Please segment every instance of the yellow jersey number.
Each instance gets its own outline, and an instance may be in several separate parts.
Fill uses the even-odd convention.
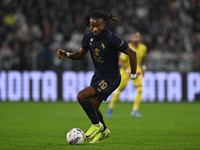
[[[103,90],[107,87],[107,83],[103,80],[97,85],[99,85],[102,90]]]

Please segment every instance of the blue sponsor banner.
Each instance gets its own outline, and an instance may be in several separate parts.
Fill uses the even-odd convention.
[[[16,71],[0,71],[0,101],[22,101],[50,101],[54,102],[60,100],[67,101],[77,101],[76,97],[78,92],[84,88],[90,85],[90,81],[94,71],[83,72],[83,71],[78,72],[70,71],[59,72],[51,71],[26,71],[22,72]],[[200,100],[200,72],[190,72],[186,74],[182,74],[179,72],[155,72],[147,71],[143,79],[143,89],[142,98],[143,102],[153,102],[157,101],[162,102],[178,102],[185,101],[192,102]],[[136,94],[136,90],[131,79],[124,90],[119,97],[119,101],[130,101],[130,102],[134,101]],[[111,100],[109,96],[108,101]]]

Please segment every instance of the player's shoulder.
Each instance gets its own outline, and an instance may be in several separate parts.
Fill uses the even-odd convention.
[[[142,43],[140,43],[140,47],[143,49],[147,49],[146,45]]]
[[[84,36],[84,40],[83,41],[87,42],[92,40],[93,39],[93,35],[91,31],[87,31]]]
[[[112,40],[112,39],[116,37],[117,36],[110,31],[109,30],[105,30],[105,34],[107,38]]]
[[[93,34],[91,30],[90,30],[86,32],[85,35],[87,37],[91,37]]]

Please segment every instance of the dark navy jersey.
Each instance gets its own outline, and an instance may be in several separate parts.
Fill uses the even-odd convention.
[[[94,35],[93,35],[92,31],[88,31],[84,36],[82,43],[82,47],[81,48],[85,50],[90,50],[91,55],[95,68],[95,75],[101,78],[102,77],[120,77],[119,69],[118,60],[119,51],[124,52],[128,47],[128,43],[123,40],[109,31],[105,29],[104,29],[98,38],[99,39],[95,39]]]

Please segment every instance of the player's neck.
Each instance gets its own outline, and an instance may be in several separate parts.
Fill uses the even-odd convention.
[[[139,43],[132,42],[132,45],[136,48],[138,48]]]

